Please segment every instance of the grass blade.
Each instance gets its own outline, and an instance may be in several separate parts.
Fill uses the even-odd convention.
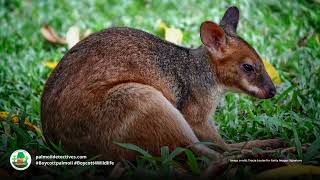
[[[188,150],[184,151],[187,157],[187,163],[189,166],[192,172],[192,173],[199,174],[200,170],[198,166],[198,164],[196,158],[194,154],[191,150],[187,149]]]
[[[174,158],[185,151],[187,150],[184,148],[178,147],[169,155],[169,159],[173,159]]]
[[[116,144],[121,147],[126,149],[138,152],[144,156],[148,157],[152,157],[152,155],[148,153],[148,152],[137,146],[133,144],[127,143],[122,143],[114,142],[112,143]]]
[[[293,128],[294,138],[295,143],[297,150],[298,154],[298,158],[301,159],[302,159],[302,148],[301,143],[298,136],[297,132],[295,128]]]

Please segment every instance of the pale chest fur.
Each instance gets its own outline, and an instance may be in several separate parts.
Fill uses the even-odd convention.
[[[193,93],[185,104],[182,106],[181,111],[187,121],[192,124],[195,123],[199,123],[208,121],[213,115],[219,103],[222,96],[223,96],[224,92],[223,88],[219,86],[215,86],[214,88],[204,91],[205,90],[201,91],[200,90],[196,91],[198,93]]]

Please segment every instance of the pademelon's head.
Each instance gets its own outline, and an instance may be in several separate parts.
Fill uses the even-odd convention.
[[[218,83],[228,90],[231,90],[245,93],[262,99],[273,97],[276,93],[276,89],[274,85],[266,71],[261,59],[255,50],[246,42],[238,36],[237,37],[236,31],[239,19],[239,11],[237,7],[229,7],[225,13],[219,25],[210,21],[206,21],[201,24],[200,31],[201,40],[208,55],[208,60],[212,67]]]

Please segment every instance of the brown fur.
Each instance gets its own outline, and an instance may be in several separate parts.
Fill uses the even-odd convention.
[[[256,52],[246,43],[240,37],[234,36],[236,24],[233,18],[229,19],[223,18],[221,27],[210,22],[201,27],[201,39],[205,44],[196,49],[192,49],[181,47],[160,39],[143,31],[129,28],[110,28],[94,34],[80,42],[69,51],[62,59],[49,78],[45,86],[41,102],[41,116],[44,134],[48,140],[61,141],[67,150],[78,154],[83,153],[90,155],[102,154],[104,159],[115,160],[122,158],[133,159],[135,155],[129,151],[122,149],[113,143],[113,141],[136,144],[154,154],[159,154],[160,147],[165,146],[174,149],[179,146],[185,147],[199,141],[211,141],[220,145],[225,148],[229,148],[217,132],[210,117],[215,110],[220,98],[226,90],[236,90],[244,92],[263,98],[270,96],[266,87],[271,88],[272,83],[266,74],[260,59]],[[203,145],[195,145],[191,147],[196,153],[205,154],[217,158],[219,154]],[[239,67],[245,61],[249,61],[257,66],[256,75],[244,73]],[[252,85],[260,88],[261,93],[249,91],[247,86]],[[235,10],[227,10],[228,18],[237,15]],[[232,20],[232,24],[228,27],[228,20]],[[241,84],[244,78],[248,84]]]

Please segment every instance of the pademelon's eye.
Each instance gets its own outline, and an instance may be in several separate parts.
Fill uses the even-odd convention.
[[[241,66],[244,71],[249,72],[254,71],[253,66],[249,64],[242,64]]]

